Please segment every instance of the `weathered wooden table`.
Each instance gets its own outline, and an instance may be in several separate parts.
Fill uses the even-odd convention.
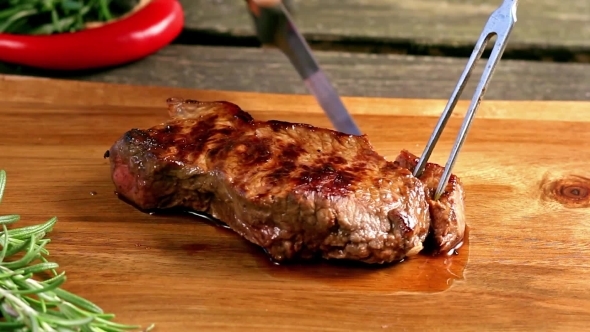
[[[375,97],[448,98],[457,80],[489,14],[500,4],[500,0],[419,0],[415,1],[383,0],[366,1],[354,0],[294,0],[295,19],[316,52],[317,57],[342,95]],[[174,44],[141,61],[117,68],[88,73],[67,74],[42,72],[6,64],[0,66],[0,73],[32,75],[117,83],[208,89],[305,94],[306,90],[288,61],[279,51],[260,48],[243,1],[230,0],[182,0],[186,18],[186,29]],[[590,2],[573,0],[520,0],[518,21],[504,57],[486,94],[486,99],[525,100],[589,100],[590,94]],[[480,61],[479,68],[462,98],[468,98],[485,61]]]

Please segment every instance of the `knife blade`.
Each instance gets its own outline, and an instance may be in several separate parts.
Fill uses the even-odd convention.
[[[246,0],[249,11],[253,19],[258,38],[264,46],[275,46],[286,55],[304,82],[307,89],[315,98],[322,108],[336,130],[350,135],[363,135],[325,73],[320,67],[305,39],[299,31],[293,21],[286,6],[279,0]]]

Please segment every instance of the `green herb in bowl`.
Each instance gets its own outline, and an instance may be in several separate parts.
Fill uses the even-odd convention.
[[[129,12],[138,4],[140,0],[0,0],[0,33],[25,34],[37,35],[79,31],[85,28],[88,22],[105,22],[121,16]]]

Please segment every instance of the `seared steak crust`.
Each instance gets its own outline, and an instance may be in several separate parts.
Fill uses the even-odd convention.
[[[397,261],[420,252],[430,227],[432,206],[429,207],[428,189],[423,182],[413,176],[408,168],[386,160],[375,152],[365,136],[354,136],[303,124],[274,121],[256,121],[236,105],[228,102],[204,102],[174,99],[168,99],[170,120],[146,130],[133,129],[124,134],[109,150],[113,181],[119,194],[143,210],[179,208],[206,213],[221,221],[248,240],[262,247],[276,261],[313,258],[319,256],[329,259],[348,259],[371,263],[384,263]]]

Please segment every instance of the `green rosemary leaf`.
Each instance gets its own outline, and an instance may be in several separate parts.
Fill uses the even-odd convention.
[[[37,294],[51,291],[58,287],[62,285],[66,280],[65,276],[62,276],[62,278],[58,279],[54,282],[50,284],[44,284],[43,286],[39,287],[33,286],[30,281],[32,279],[27,279],[23,281],[16,281],[14,282],[20,285],[19,283],[22,282],[26,284],[28,283],[30,288],[12,292],[15,294],[22,294],[20,295],[29,294]],[[26,285],[21,285],[23,288],[28,286]]]
[[[26,301],[30,306],[30,307],[36,311],[45,312],[47,311],[47,302],[43,299],[38,300],[32,297],[28,296],[26,297]],[[51,307],[55,307],[56,305],[54,304],[49,306]]]
[[[58,274],[57,274],[53,277],[44,281],[46,283],[51,283],[60,278],[61,278],[64,273],[63,272]],[[52,291],[55,293],[56,291],[57,290]],[[56,296],[58,296],[57,294]]]
[[[33,234],[30,239],[28,244],[28,248],[26,254],[20,259],[15,261],[9,262],[4,262],[1,264],[5,267],[12,269],[17,269],[28,264],[37,258],[43,248],[35,243],[35,237]]]
[[[20,259],[15,261],[6,262],[2,262],[0,265],[9,269],[17,269],[21,267],[31,260],[35,258],[34,257],[30,257],[36,253],[34,251],[35,247],[35,243],[30,239],[26,241],[25,240],[25,244],[22,248],[27,247],[25,250],[26,254]]]
[[[51,314],[51,312],[46,313],[41,313],[38,315],[40,319],[49,323],[52,323],[62,327],[79,327],[87,324],[93,321],[95,319],[92,317],[88,317],[76,319],[64,319]]]
[[[29,279],[29,283],[33,285],[32,287],[36,287],[40,288],[41,287],[45,287],[46,285],[53,284],[57,282],[63,282],[60,280],[65,279],[67,279],[66,274],[65,272],[62,272],[50,279],[42,281],[32,280],[34,279]],[[55,298],[59,298],[60,297],[56,295],[54,291],[50,292],[52,293],[47,293],[49,294],[53,297]]]
[[[101,318],[107,320],[111,320],[115,318],[115,315],[111,313],[106,313],[104,314],[97,314],[96,317]]]
[[[0,257],[0,264],[4,260],[7,254],[8,250],[9,241],[9,237],[6,235],[8,232],[6,224],[3,224],[2,226],[4,238],[2,252],[1,250]]]
[[[17,328],[21,328],[25,326],[24,323],[16,321],[11,321],[9,322],[0,322],[0,331],[16,331]],[[6,313],[2,312],[3,316]]]
[[[100,332],[103,331],[95,327],[84,326],[82,327],[80,332]]]
[[[0,297],[4,298],[5,303],[9,303],[10,307],[15,311],[24,316],[36,316],[37,312],[32,309],[25,300],[24,298],[16,296],[10,291],[4,289],[0,287]]]
[[[62,272],[49,279],[42,281],[31,280],[30,282],[33,283],[37,283],[40,285],[54,284],[58,280],[67,278],[65,274],[66,273],[62,271]],[[58,296],[54,294],[54,292],[51,293],[55,296]]]
[[[58,296],[64,300],[80,308],[96,314],[104,314],[103,310],[95,304],[79,296],[69,292],[61,288],[56,288],[53,292]]]
[[[106,326],[115,327],[121,329],[136,329],[140,327],[136,325],[130,325],[117,323],[110,321],[102,319],[103,318],[96,317],[96,322],[104,324]]]
[[[100,329],[95,331],[99,332],[97,331],[104,332],[120,332],[121,330],[120,328],[116,328],[104,325],[101,325],[95,324],[95,328],[96,328]]]
[[[1,203],[6,183],[6,174],[5,170],[0,170],[0,201]]]
[[[19,240],[8,237],[6,237],[7,241],[9,241],[8,245],[4,247],[8,248],[7,249],[5,258],[6,257],[10,257],[22,251],[28,244],[28,242],[26,241]]]
[[[22,227],[23,228],[12,229],[8,231],[8,236],[21,239],[26,238],[34,234],[43,232],[50,231],[57,221],[57,217],[53,217],[46,222],[42,224],[34,226]]]
[[[32,319],[31,320],[31,326],[32,332],[42,332],[40,329],[39,324],[36,318],[36,317]]]
[[[39,258],[42,262],[47,263],[49,262],[47,258],[43,256],[42,256]],[[55,269],[50,269],[51,273],[56,276],[57,276],[58,273],[57,272]],[[46,253],[46,255],[49,255],[49,253]]]
[[[10,278],[6,278],[2,280],[2,285],[4,289],[9,290],[14,290],[18,289],[18,287]]]
[[[56,263],[50,262],[43,262],[45,263],[41,263],[24,268],[21,270],[23,274],[32,273],[37,273],[45,271],[45,270],[58,268],[60,266]]]
[[[41,305],[41,309],[40,307],[41,312],[47,312],[47,304],[45,300],[41,298],[41,300],[39,301]]]
[[[88,313],[80,310],[74,306],[67,302],[62,302],[58,307],[60,312],[64,314],[64,316],[77,319],[82,318],[93,317],[91,313]]]
[[[6,225],[14,223],[20,220],[20,216],[18,215],[6,215],[4,216],[0,216],[0,224],[2,224]]]
[[[7,278],[9,278],[16,273],[18,272],[16,271],[9,270],[0,274],[0,280]]]

